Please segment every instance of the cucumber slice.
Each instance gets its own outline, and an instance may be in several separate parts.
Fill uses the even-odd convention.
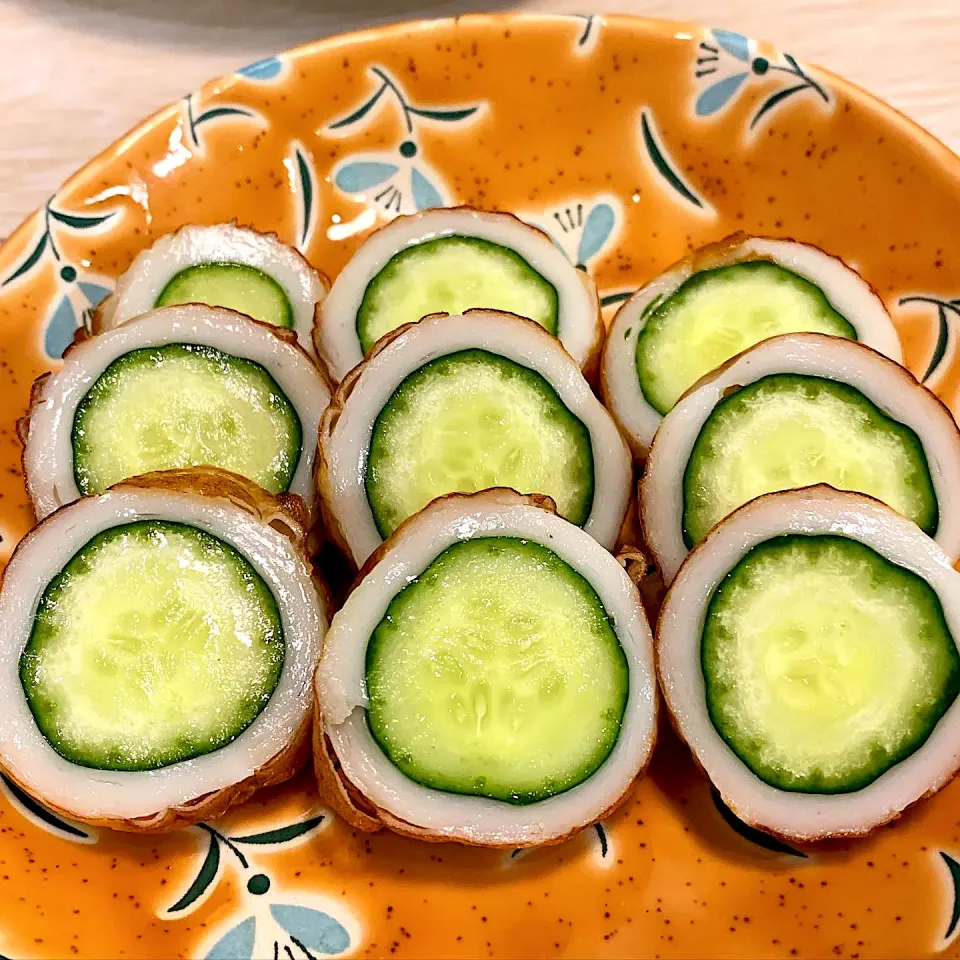
[[[264,322],[291,329],[294,322],[292,305],[284,289],[273,277],[252,265],[230,262],[208,262],[189,266],[174,275],[160,293],[154,305],[156,307],[188,303],[200,303],[232,309]]]
[[[239,552],[214,536],[184,524],[151,519],[114,527],[88,541],[44,590],[19,666],[22,687],[39,729],[59,754],[77,765],[108,770],[152,770],[212,752],[232,741],[258,717],[277,685],[284,662],[284,638],[278,606],[268,586]]]
[[[134,350],[112,362],[98,378],[77,408],[72,431],[75,481],[82,494],[99,493],[118,481],[155,470],[204,465],[221,467],[251,479],[273,494],[288,489],[302,452],[302,427],[297,413],[271,375],[260,364],[203,346],[182,343]]]
[[[452,235],[414,244],[394,255],[367,285],[356,318],[356,328],[364,355],[385,334],[406,323],[415,322],[432,313],[459,314],[470,308],[485,308],[501,310],[534,320],[553,335],[557,335],[559,302],[557,290],[522,257],[512,249],[481,238]]]
[[[553,497],[560,515],[580,526],[590,515],[594,489],[593,455],[589,429],[567,408],[551,385],[538,373],[503,357],[478,348],[445,355],[422,366],[402,382],[381,410],[373,426],[366,472],[366,492],[379,533],[386,539],[399,524],[437,497],[452,492],[473,492],[496,486],[509,487],[523,493],[542,493]]]
[[[813,331],[857,340],[855,328],[833,307],[819,287],[782,266],[768,261],[748,261],[695,273],[663,301],[653,301],[636,344],[636,369],[644,399],[660,413],[665,415],[698,379],[755,343],[780,334]]]
[[[745,503],[765,493],[825,483],[841,490],[860,491],[880,500],[918,524],[930,536],[936,532],[939,519],[938,501],[923,446],[917,434],[910,428],[890,418],[856,388],[845,383],[807,375],[775,374],[758,380],[725,397],[710,414],[695,441],[683,478],[683,537],[688,548],[701,541],[716,523]]]
[[[420,576],[395,596],[371,637],[366,654],[369,729],[391,762],[410,779],[434,789],[521,804],[532,803],[563,792],[588,778],[607,759],[618,737],[628,695],[628,663],[601,601],[589,583],[549,549],[534,542],[511,537],[485,537],[453,544],[441,553]]]
[[[815,793],[844,793],[862,789],[921,746],[960,691],[960,658],[937,595],[927,582],[859,542],[836,536],[784,535],[757,545],[734,567],[717,588],[708,606],[701,641],[701,662],[710,721],[728,745],[761,780],[782,790]]]

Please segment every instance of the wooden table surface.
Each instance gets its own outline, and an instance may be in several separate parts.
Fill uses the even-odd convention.
[[[649,16],[696,20],[772,41],[805,61],[823,64],[891,102],[956,150],[960,149],[960,0],[586,0],[522,0],[513,4],[487,4],[477,0],[63,0],[0,0],[0,237],[9,231],[71,172],[153,110],[207,80],[263,56],[330,34],[395,20],[495,9],[561,12],[620,11]]]

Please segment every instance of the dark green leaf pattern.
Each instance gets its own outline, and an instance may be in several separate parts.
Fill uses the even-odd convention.
[[[479,108],[478,105],[466,108],[449,110],[439,109],[428,109],[424,108],[408,107],[408,112],[418,116],[441,121],[452,122],[464,119],[476,113]]]
[[[83,230],[92,228],[105,222],[111,219],[116,214],[113,212],[101,215],[80,215],[64,213],[49,206],[49,213],[54,219],[75,229]]]
[[[911,303],[926,303],[937,307],[938,313],[938,335],[931,358],[921,379],[922,383],[929,380],[941,364],[946,354],[949,343],[950,332],[949,313],[960,319],[960,299],[954,300],[945,300],[934,296],[914,295],[899,298],[898,305],[902,306]]]
[[[321,814],[304,821],[256,834],[232,837],[230,838],[234,843],[259,845],[280,844],[289,842],[302,836],[317,827],[324,819],[324,815]]]
[[[172,906],[168,909],[167,913],[174,913],[182,911],[194,903],[210,886],[217,876],[220,863],[220,850],[218,836],[214,833],[209,831],[209,844],[207,853],[196,877],[182,897]]]
[[[414,133],[413,116],[445,122],[456,122],[470,117],[479,110],[479,105],[460,108],[432,108],[418,107],[411,104],[398,83],[381,67],[371,65],[370,70],[381,83],[374,93],[357,108],[345,117],[328,124],[327,130],[344,129],[362,120],[373,108],[383,95],[389,91],[401,110],[408,136]]]
[[[668,184],[687,201],[699,208],[703,208],[703,203],[689,188],[673,168],[660,148],[647,112],[646,110],[641,114],[641,127],[643,141],[648,154],[656,169]]]
[[[750,128],[753,129],[763,116],[772,110],[780,103],[789,97],[799,92],[811,88],[808,83],[804,82],[778,91],[770,96],[764,103],[753,118],[750,124]]]
[[[38,803],[5,775],[0,775],[4,785],[16,802],[29,813],[57,831],[77,839],[88,840],[92,835],[75,825],[64,820]]]
[[[0,286],[5,286],[22,276],[32,269],[40,259],[48,243],[49,235],[46,230],[29,255],[17,269],[0,284]]]
[[[215,118],[233,115],[238,115],[248,117],[256,117],[253,112],[244,108],[224,106],[222,107],[214,107],[206,110],[197,117],[194,122],[195,127]]]
[[[341,129],[347,127],[361,119],[369,112],[388,88],[388,84],[384,81],[377,91],[363,104],[357,109],[347,116],[329,125],[327,129]]]
[[[944,935],[945,940],[949,939],[957,929],[958,922],[960,922],[960,863],[944,851],[940,851],[940,855],[949,870],[953,887],[953,901],[950,919]]]
[[[209,836],[207,852],[196,876],[188,889],[178,901],[166,910],[168,914],[182,912],[195,903],[216,881],[219,874],[222,853],[221,846],[232,853],[240,867],[245,871],[251,868],[251,864],[238,845],[268,846],[287,843],[305,835],[322,823],[326,814],[319,814],[302,821],[258,833],[232,837],[227,836],[208,823],[199,823],[195,826]],[[269,877],[258,871],[246,881],[246,888],[253,895],[260,896],[267,892],[271,885]]]
[[[738,818],[724,802],[717,790],[712,788],[711,792],[714,805],[726,823],[743,838],[769,851],[801,858],[808,858],[807,854],[788,845],[774,837],[748,825]]]
[[[314,188],[312,176],[305,156],[299,147],[295,150],[303,207],[303,218],[301,235],[299,239],[302,248],[310,232],[314,199]]]
[[[13,272],[0,283],[0,287],[6,286],[29,272],[39,263],[45,252],[49,251],[58,262],[61,258],[55,242],[55,228],[52,221],[59,223],[76,230],[84,230],[91,229],[108,221],[116,215],[116,211],[111,211],[105,214],[79,214],[69,213],[53,208],[52,203],[55,198],[51,197],[44,206],[43,211],[45,229],[29,254]],[[62,277],[69,282],[76,278],[77,269],[68,264],[65,269],[73,274],[68,278],[64,272]]]
[[[305,956],[307,960],[317,960],[314,956],[300,940],[291,934],[290,936],[291,942],[301,950]],[[292,951],[287,947],[285,945],[285,950],[288,955],[292,955]]]
[[[949,337],[949,327],[946,309],[941,303],[938,307],[938,315],[939,325],[937,341],[930,361],[926,370],[921,379],[923,383],[930,378],[945,356]]]
[[[632,296],[634,291],[623,291],[606,295],[599,300],[602,307],[605,307],[621,303],[627,300]]]
[[[777,54],[778,62],[765,56],[755,56],[749,39],[741,34],[722,30],[711,30],[718,47],[701,41],[694,74],[696,79],[711,77],[706,88],[698,96],[695,105],[696,116],[708,117],[716,114],[755,78],[763,78],[763,82],[778,76],[791,86],[785,89],[777,89],[764,100],[749,124],[750,130],[754,130],[762,118],[793,96],[806,90],[812,91],[826,103],[830,103],[830,94],[815,78],[806,72],[796,58],[788,53]],[[718,73],[718,61],[728,54],[740,62],[735,73],[723,72],[718,80],[712,77]]]
[[[594,25],[595,15],[578,15],[585,21],[583,29],[576,44],[581,47],[587,43],[590,37]]]
[[[796,59],[787,52],[783,57],[789,64],[794,74],[804,79],[808,87],[812,89],[822,98],[824,102],[829,102],[829,96],[825,90],[810,76],[804,71]]]
[[[600,843],[601,857],[606,858],[608,851],[608,842],[605,830],[602,824],[600,822],[593,824]]]

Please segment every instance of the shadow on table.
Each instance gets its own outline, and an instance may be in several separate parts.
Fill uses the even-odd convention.
[[[427,17],[455,16],[463,13],[502,10],[523,4],[480,0],[159,0],[16,0],[68,29],[159,46],[208,47],[222,53],[235,49],[246,52],[253,46],[265,52],[277,51],[329,35],[384,23]]]

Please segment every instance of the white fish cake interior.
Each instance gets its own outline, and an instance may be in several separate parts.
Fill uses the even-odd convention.
[[[709,373],[720,370],[740,354],[775,337],[809,334],[860,343],[897,362],[903,361],[898,334],[882,300],[863,277],[838,257],[806,243],[737,234],[695,250],[641,287],[621,306],[612,322],[602,357],[601,385],[605,402],[628,437],[636,457],[645,459],[663,418]]]
[[[408,326],[387,339],[342,382],[323,419],[320,431],[318,485],[333,534],[359,565],[404,522],[438,497],[499,487],[551,497],[561,515],[612,549],[627,510],[632,476],[628,450],[612,418],[594,394],[576,362],[554,338],[533,322],[506,313],[484,310],[458,315],[435,315]]]
[[[247,479],[213,468],[159,472],[71,502],[48,516],[19,543],[8,564],[0,591],[0,687],[6,707],[0,717],[0,764],[7,775],[46,807],[83,822],[138,832],[172,829],[215,817],[259,787],[281,782],[293,775],[305,759],[312,702],[310,687],[329,620],[306,550],[305,511],[293,499],[273,497]]]
[[[115,328],[153,309],[194,303],[233,310],[259,321],[294,332],[303,349],[311,350],[315,312],[327,293],[327,279],[296,250],[273,233],[264,233],[231,223],[207,225],[189,224],[161,237],[139,253],[118,281],[114,293],[99,306],[94,317],[94,332]]]
[[[84,495],[99,494],[125,479],[156,471],[194,467],[216,467],[249,479],[270,494],[291,493],[301,497],[312,514],[317,498],[313,482],[317,432],[331,395],[326,380],[303,349],[271,327],[227,309],[193,303],[156,309],[70,345],[59,369],[36,380],[27,417],[22,421],[24,478],[38,520]]]
[[[494,488],[470,495],[455,494],[436,500],[400,527],[378,552],[331,625],[316,676],[315,763],[323,797],[356,828],[370,830],[382,825],[417,836],[495,846],[512,846],[554,842],[588,825],[618,805],[649,759],[657,724],[651,634],[637,590],[618,561],[586,532],[557,515],[548,499]]]
[[[458,315],[470,310],[502,311],[530,320],[560,340],[577,365],[591,374],[597,364],[604,331],[595,284],[585,272],[578,270],[546,234],[510,214],[460,207],[428,209],[411,216],[401,216],[369,234],[340,272],[322,305],[314,339],[318,351],[334,380],[341,381],[393,331],[439,313]]]
[[[648,455],[640,488],[640,506],[645,540],[668,584],[689,551],[704,540],[714,526],[750,500],[771,493],[826,483],[836,489],[865,494],[893,508],[934,539],[952,561],[960,554],[960,512],[953,492],[960,483],[960,431],[949,409],[907,370],[863,344],[848,339],[806,332],[767,339],[707,376],[664,417]]]
[[[865,835],[944,786],[958,772],[956,741],[960,731],[960,576],[937,545],[913,523],[874,499],[823,485],[762,495],[727,517],[687,557],[664,598],[657,631],[658,667],[662,691],[677,729],[729,808],[748,824],[797,841]]]

